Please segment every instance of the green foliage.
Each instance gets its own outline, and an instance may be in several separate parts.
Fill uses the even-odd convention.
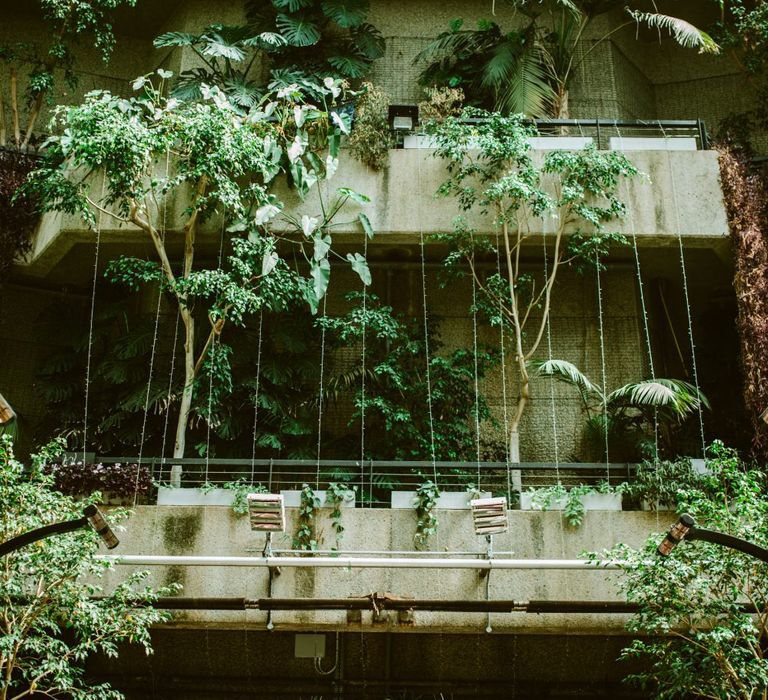
[[[316,511],[321,505],[320,499],[315,495],[314,491],[309,485],[305,483],[302,488],[300,496],[300,505],[298,511],[297,525],[293,540],[293,549],[309,551],[314,551],[318,549],[316,529]]]
[[[585,515],[585,507],[583,497],[592,494],[601,494],[624,493],[628,488],[626,484],[620,484],[614,487],[605,481],[597,485],[579,484],[567,487],[561,483],[545,487],[530,489],[531,499],[531,504],[534,510],[546,511],[557,504],[561,506],[565,520],[572,527],[579,527],[583,522]]]
[[[345,527],[342,525],[342,507],[345,502],[354,502],[356,496],[357,486],[351,487],[344,483],[334,482],[330,482],[327,487],[326,491],[325,500],[332,508],[330,515],[332,527],[335,534],[335,543],[331,549],[339,550]]]
[[[476,29],[463,29],[463,19],[452,20],[447,31],[443,32],[416,56],[415,62],[425,64],[419,79],[420,85],[463,89],[470,104],[506,114],[524,113],[532,117],[568,117],[568,90],[575,70],[594,47],[614,33],[607,34],[587,48],[583,46],[586,29],[595,17],[625,5],[618,0],[597,3],[587,0],[506,0],[515,10],[516,28],[505,31],[494,21],[480,20]],[[630,17],[624,25],[636,24],[667,32],[682,46],[696,48],[702,53],[718,53],[719,47],[709,35],[683,19],[624,7]]]
[[[389,97],[383,90],[370,83],[364,83],[361,92],[356,101],[355,117],[348,144],[353,156],[376,171],[380,170],[387,164],[388,152],[392,143],[387,114],[389,103]]]
[[[474,108],[466,108],[460,118],[452,117],[427,126],[437,144],[435,155],[447,163],[448,178],[439,186],[438,195],[452,198],[461,213],[455,220],[453,231],[437,237],[449,247],[444,266],[456,276],[471,275],[477,290],[476,308],[495,326],[504,325],[513,350],[510,354],[520,386],[517,405],[509,422],[509,455],[512,462],[520,462],[518,430],[531,390],[527,363],[534,357],[545,334],[551,308],[551,296],[560,268],[571,263],[580,271],[601,266],[612,242],[623,242],[623,237],[610,228],[624,214],[625,206],[618,196],[619,183],[638,173],[623,154],[599,152],[590,147],[576,151],[547,151],[540,165],[533,161],[529,139],[538,132],[520,115],[508,117]],[[523,247],[543,229],[551,231],[546,235],[554,253],[548,253],[545,269],[533,273],[521,266]],[[466,213],[482,217],[498,232],[499,251],[488,236],[480,236],[467,222]],[[498,273],[488,275],[478,269],[478,261],[497,255],[505,259]]]
[[[423,325],[415,319],[407,319],[394,315],[391,307],[382,304],[376,295],[368,293],[364,310],[361,293],[349,293],[346,298],[355,305],[346,315],[318,320],[330,332],[327,341],[335,348],[361,342],[364,335],[366,344],[365,395],[362,394],[362,368],[357,366],[345,373],[331,373],[327,391],[329,401],[353,391],[356,410],[349,425],[357,425],[364,411],[366,424],[366,457],[373,459],[427,460],[432,458],[431,432],[434,431],[435,460],[468,460],[474,455],[475,439],[472,416],[475,399],[473,353],[461,348],[448,355],[441,354],[442,345],[435,319],[431,318],[428,330],[431,412],[431,421],[426,372],[426,347]],[[478,375],[481,380],[498,360],[497,352],[481,348],[478,354]],[[490,411],[482,395],[479,399],[480,420],[490,420]]]
[[[28,695],[64,696],[78,700],[117,700],[123,696],[106,683],[94,685],[85,676],[84,664],[93,653],[116,657],[121,644],[134,643],[142,646],[147,654],[151,653],[150,626],[169,620],[169,614],[147,606],[158,596],[173,594],[177,589],[174,585],[154,592],[145,583],[148,572],[136,572],[119,582],[111,592],[105,594],[101,584],[104,574],[114,569],[114,563],[95,559],[99,546],[99,537],[95,531],[82,529],[70,534],[57,535],[27,546],[5,556],[0,574],[0,698],[14,698]],[[83,504],[53,490],[52,477],[42,467],[62,447],[54,443],[34,456],[29,469],[14,459],[9,440],[3,436],[0,440],[0,541],[5,541],[23,533],[52,523],[81,517]],[[125,511],[112,510],[109,517],[113,524],[127,516]]]
[[[23,106],[27,107],[26,122],[23,126],[15,117],[9,130],[13,135],[13,143],[18,148],[25,148],[30,142],[45,99],[49,99],[56,83],[56,72],[63,71],[66,83],[73,88],[77,83],[74,47],[83,42],[94,45],[105,63],[109,60],[115,41],[112,24],[112,17],[115,9],[121,6],[133,7],[137,0],[39,0],[37,10],[44,25],[38,35],[47,37],[43,43],[32,43],[24,42],[0,44],[0,64],[12,78],[10,93],[11,110],[8,119]],[[23,100],[17,91],[17,77],[19,73],[25,74],[27,83]],[[0,146],[6,146],[6,124],[0,124]]]
[[[532,374],[557,380],[573,386],[578,390],[586,416],[585,437],[590,453],[587,458],[605,459],[606,433],[611,457],[629,461],[654,451],[654,426],[658,425],[660,448],[663,452],[673,452],[675,430],[687,418],[702,408],[710,408],[706,397],[692,385],[682,380],[659,378],[631,382],[605,394],[570,362],[560,360],[534,361],[529,364]]]
[[[314,100],[322,100],[322,89],[327,79],[354,80],[361,78],[367,73],[373,60],[383,56],[384,42],[378,31],[365,21],[369,4],[361,0],[252,0],[246,3],[247,25],[238,26],[210,25],[199,34],[169,32],[157,37],[154,43],[157,48],[190,48],[198,57],[199,65],[181,73],[173,88],[173,95],[180,99],[199,99],[204,86],[216,86],[226,94],[232,103],[246,110],[258,103],[269,90],[297,85]],[[264,66],[270,68],[264,81]]]
[[[639,637],[623,652],[623,657],[641,660],[644,670],[628,679],[658,698],[708,697],[749,699],[761,696],[768,685],[768,662],[764,657],[764,642],[767,630],[764,611],[768,602],[768,578],[765,564],[748,555],[710,543],[685,540],[664,560],[655,553],[663,534],[650,536],[644,548],[636,549],[623,545],[593,557],[597,564],[605,558],[624,560],[626,564],[621,589],[628,601],[639,604],[639,612],[629,621],[628,630]],[[767,480],[765,471],[743,463],[734,451],[715,441],[709,449],[707,466],[713,471],[677,496],[679,507],[692,515],[699,525],[745,539],[763,547],[768,546],[768,501],[765,497]],[[758,615],[744,609],[745,604],[754,606]]]
[[[425,546],[430,536],[436,534],[438,525],[438,519],[435,511],[440,494],[438,486],[433,481],[429,480],[422,483],[418,488],[414,497],[414,507],[416,511],[417,521],[416,532],[414,536],[414,541],[417,546]]]
[[[686,500],[686,494],[690,488],[699,488],[702,484],[701,475],[695,471],[689,458],[681,457],[674,460],[660,460],[656,461],[646,460],[638,465],[631,483],[627,486],[626,493],[631,497],[643,500],[653,509],[664,509],[665,506],[677,509],[678,499]]]
[[[246,113],[231,104],[218,88],[204,88],[201,101],[183,102],[163,97],[163,83],[171,74],[159,70],[159,85],[145,75],[133,85],[142,95],[128,101],[100,91],[89,93],[83,105],[57,110],[55,122],[62,134],[49,139],[45,163],[28,181],[27,189],[40,198],[44,209],[79,214],[94,226],[105,217],[136,226],[155,246],[157,262],[125,259],[108,267],[109,277],[132,288],[162,278],[162,288],[177,303],[185,333],[185,371],[176,436],[175,456],[182,456],[189,415],[197,394],[199,410],[209,425],[215,425],[214,410],[232,390],[231,351],[220,340],[226,323],[240,328],[257,312],[284,311],[301,298],[315,313],[328,285],[333,251],[331,229],[341,210],[348,204],[364,205],[369,199],[347,188],[339,188],[329,200],[319,193],[319,215],[289,214],[270,188],[279,174],[284,171],[301,197],[336,170],[339,138],[346,126],[330,108],[341,89],[331,78],[321,87],[322,107],[309,103],[296,85],[268,95]],[[181,221],[185,242],[182,269],[170,260],[164,241],[165,199],[182,194],[190,199]],[[222,258],[215,267],[195,267],[195,242],[200,224],[214,219],[221,233]],[[357,253],[345,258],[366,285],[371,281],[366,261]],[[105,178],[100,195],[91,178],[80,175],[103,170]],[[197,318],[205,308],[208,336],[196,335]],[[306,261],[307,277],[296,264],[297,258]]]

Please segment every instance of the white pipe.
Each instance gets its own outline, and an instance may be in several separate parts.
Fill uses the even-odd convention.
[[[597,571],[620,569],[625,562],[618,560],[603,561],[598,564],[587,560],[575,559],[480,559],[473,560],[445,558],[439,559],[424,559],[412,557],[257,557],[225,556],[108,555],[101,555],[99,559],[122,565],[157,566],[214,566],[237,567],[293,567],[326,568],[449,569],[497,570],[502,569],[537,570],[543,569],[556,570],[576,570]]]

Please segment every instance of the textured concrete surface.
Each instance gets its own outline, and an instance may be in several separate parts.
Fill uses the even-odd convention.
[[[238,518],[226,507],[142,507],[137,508],[121,536],[120,554],[258,556],[264,545],[264,534],[251,532],[246,517]],[[510,511],[510,531],[494,538],[494,549],[500,557],[542,559],[578,558],[584,550],[599,550],[620,542],[639,546],[650,533],[665,530],[672,515],[634,512],[588,512],[581,527],[571,529],[556,512]],[[336,598],[367,595],[374,591],[419,598],[481,600],[486,597],[485,583],[474,570],[313,569],[309,567],[285,569],[274,582],[273,597]],[[492,572],[490,594],[492,599],[537,600],[619,600],[616,587],[620,572],[515,570]],[[377,631],[480,631],[488,624],[484,614],[416,612],[412,626],[398,623],[396,617],[373,623],[370,613],[363,613],[362,623],[348,623],[346,612],[279,611],[272,616],[277,630],[311,628]],[[415,512],[360,508],[344,511],[345,536],[341,546],[345,552],[366,551],[399,552],[414,551]],[[152,567],[153,584],[182,583],[184,596],[266,597],[268,576],[265,568],[185,567]],[[582,633],[623,634],[625,615],[493,614],[493,630],[506,633]],[[469,511],[438,511],[439,527],[427,548],[448,557],[450,552],[474,552],[482,558],[486,542],[474,534]],[[211,624],[240,627],[246,622],[257,627],[267,622],[265,612],[185,612],[177,614],[175,625]],[[327,512],[321,514],[316,526],[323,547],[328,548],[333,539]],[[289,548],[297,510],[289,509],[289,532],[274,537],[274,549]]]

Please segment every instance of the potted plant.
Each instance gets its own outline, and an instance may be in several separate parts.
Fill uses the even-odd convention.
[[[146,495],[152,485],[151,475],[147,467],[133,463],[120,463],[108,464],[77,461],[63,461],[49,464],[45,467],[54,477],[55,487],[64,494],[79,497],[85,497],[97,492],[102,496],[102,503],[110,505],[132,505],[135,497]]]
[[[684,457],[673,460],[644,461],[638,465],[633,482],[627,486],[626,491],[627,495],[638,500],[643,510],[676,510],[678,499],[680,492],[698,484],[701,480],[701,476],[694,467],[691,459]]]
[[[606,480],[595,486],[583,484],[567,487],[561,483],[541,488],[531,489],[520,494],[520,510],[561,510],[569,525],[576,527],[582,523],[587,510],[622,511],[622,495],[626,487],[625,483],[612,487]]]
[[[198,488],[177,488],[164,485],[158,485],[157,505],[229,506],[237,516],[247,515],[248,510],[246,497],[248,493],[266,493],[268,489],[260,484],[253,485],[244,478],[235,480],[216,483],[206,481]]]

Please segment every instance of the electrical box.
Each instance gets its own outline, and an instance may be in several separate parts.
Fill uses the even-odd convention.
[[[295,658],[324,658],[325,654],[326,639],[325,634],[295,634]]]

